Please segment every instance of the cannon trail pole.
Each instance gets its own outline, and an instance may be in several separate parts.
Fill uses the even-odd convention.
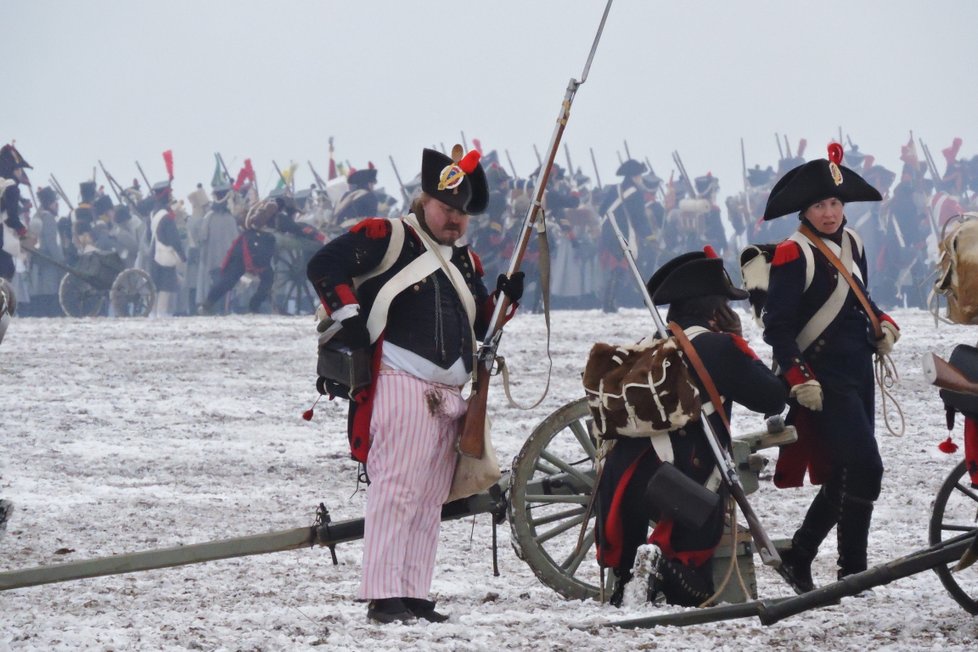
[[[727,448],[723,446],[712,422],[704,411],[701,418],[706,427],[704,431],[724,483],[737,503],[747,521],[752,537],[757,544],[759,553],[764,564],[780,568],[781,560],[775,546],[748,501],[734,462]],[[613,213],[609,213],[607,217],[618,239],[629,267],[640,289],[643,299],[653,318],[659,337],[664,338],[668,337],[667,328],[656,308],[636,263],[628,242],[618,225]],[[722,405],[715,405],[713,411],[718,413],[723,409]],[[695,372],[690,364],[690,370]]]
[[[510,303],[504,293],[499,294],[485,339],[480,347],[477,357],[476,379],[468,402],[468,406],[458,447],[461,454],[481,459],[485,448],[485,425],[490,373],[494,363],[506,316]],[[507,272],[508,278],[518,272],[537,218],[542,212],[542,204],[550,172],[554,164],[563,132],[569,119],[570,109],[578,89],[586,80],[613,1],[608,0],[595,36],[580,80],[570,78],[549,146],[546,160],[541,166],[535,182],[535,197],[528,209]]]

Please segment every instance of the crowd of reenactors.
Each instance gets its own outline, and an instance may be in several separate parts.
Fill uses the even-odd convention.
[[[231,312],[312,312],[315,294],[280,296],[277,277],[294,278],[317,247],[366,217],[401,215],[420,186],[419,176],[403,185],[395,197],[377,186],[377,170],[372,164],[333,175],[332,160],[327,181],[312,170],[316,184],[299,189],[284,175],[275,190],[261,198],[249,161],[236,178],[217,173],[208,190],[201,183],[183,199],[174,194],[172,177],[148,187],[135,179],[125,188],[105,173],[109,188],[93,180],[81,181],[74,202],[56,182],[19,196],[13,209],[39,256],[18,245],[19,239],[8,221],[4,250],[11,255],[15,269],[11,279],[19,299],[20,315],[60,316],[58,285],[65,272],[56,262],[71,266],[88,253],[114,251],[129,265],[149,272],[159,294],[155,315],[224,314]],[[688,179],[677,153],[673,155],[680,172],[663,179],[645,162],[630,157],[621,161],[613,184],[597,184],[581,170],[553,165],[544,201],[547,249],[534,237],[522,264],[528,280],[524,306],[539,311],[543,304],[541,273],[548,272],[552,308],[600,309],[606,312],[643,305],[612,216],[645,279],[673,254],[709,245],[737,271],[739,251],[747,244],[783,241],[796,226],[791,220],[762,221],[761,215],[771,188],[783,173],[804,162],[805,141],[800,142],[793,156],[790,151],[775,166],[743,168],[743,180],[730,185],[741,189],[720,202],[720,180],[709,173]],[[922,156],[912,138],[901,150],[902,170],[891,172],[849,140],[844,161],[880,191],[885,201],[847,206],[847,220],[863,237],[872,258],[871,291],[882,307],[926,306],[942,226],[951,216],[973,209],[978,200],[978,157],[960,158],[960,138],[943,150],[943,172],[925,148]],[[534,191],[538,171],[521,178],[492,150],[482,156],[491,191],[487,211],[473,218],[469,239],[480,254],[489,279],[506,269]]]

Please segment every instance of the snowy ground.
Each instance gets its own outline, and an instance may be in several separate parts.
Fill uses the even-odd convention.
[[[18,506],[0,547],[2,571],[310,525],[318,502],[325,501],[337,521],[362,516],[364,493],[355,493],[355,466],[346,455],[344,403],[321,403],[312,424],[299,418],[314,398],[315,343],[311,318],[244,316],[153,321],[102,319],[15,319],[0,350],[2,441],[0,494]],[[594,602],[567,601],[542,584],[510,548],[508,526],[500,527],[500,577],[492,576],[489,516],[444,523],[433,591],[441,606],[454,614],[449,624],[380,627],[366,623],[364,604],[354,602],[361,552],[359,542],[338,546],[340,566],[332,567],[328,550],[318,548],[0,592],[0,649],[412,649],[435,650],[474,649],[816,649],[975,650],[978,622],[953,602],[934,574],[924,573],[875,590],[875,594],[764,627],[755,619],[677,629],[581,631],[570,626],[639,617],[655,611],[643,604],[617,609]],[[947,435],[937,391],[925,384],[920,369],[920,355],[931,350],[947,354],[955,343],[975,343],[977,329],[935,325],[926,312],[895,311],[904,333],[895,353],[902,380],[895,393],[906,415],[906,434],[899,439],[878,431],[888,469],[870,540],[870,563],[881,563],[925,546],[931,503],[940,484],[959,458],[942,455],[935,445]],[[560,312],[553,314],[553,382],[543,405],[526,413],[508,408],[498,387],[492,392],[495,443],[502,461],[512,460],[533,426],[558,407],[580,396],[579,371],[593,341],[636,341],[648,328],[649,316],[641,310],[627,310],[611,319],[596,312]],[[527,399],[541,391],[546,373],[543,318],[523,314],[508,325],[501,347]],[[781,491],[766,481],[750,500],[774,537],[789,536],[811,498],[812,488]],[[761,598],[789,595],[779,577],[757,563]],[[831,538],[814,565],[817,582],[834,577],[835,547]],[[738,412],[737,430],[756,429],[761,418]],[[770,354],[752,323],[747,334],[763,359]]]

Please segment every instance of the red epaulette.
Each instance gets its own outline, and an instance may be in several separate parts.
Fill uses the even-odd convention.
[[[799,258],[801,254],[800,247],[798,243],[792,240],[785,240],[779,244],[776,248],[774,256],[772,260],[772,266],[778,266],[789,263]]]
[[[480,277],[484,276],[484,269],[479,256],[470,248],[469,252],[472,258],[475,270]]]
[[[378,217],[373,217],[364,219],[351,228],[351,232],[356,233],[364,231],[367,238],[372,239],[381,239],[387,237],[391,231],[391,225],[387,219]]]
[[[759,358],[742,336],[731,333],[730,335],[736,347],[752,359],[757,361]]]

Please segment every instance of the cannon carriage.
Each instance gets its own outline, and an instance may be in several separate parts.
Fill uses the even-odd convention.
[[[60,306],[66,315],[73,317],[87,317],[105,314],[107,304],[111,306],[114,316],[133,317],[144,317],[150,315],[156,300],[156,287],[148,273],[141,269],[128,267],[117,252],[94,251],[80,254],[77,262],[73,266],[62,263],[32,248],[28,248],[32,255],[36,255],[65,272],[60,282],[58,294]]]

